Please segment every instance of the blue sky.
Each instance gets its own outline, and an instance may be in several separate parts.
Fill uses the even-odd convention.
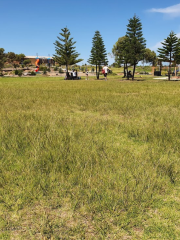
[[[62,28],[67,27],[70,31],[73,38],[76,43],[76,50],[84,60],[81,64],[87,63],[92,46],[92,39],[96,30],[100,31],[102,37],[108,54],[111,51],[113,46],[118,39],[126,34],[128,20],[136,14],[141,20],[143,31],[143,35],[146,40],[146,47],[156,51],[160,44],[169,34],[172,29],[180,38],[180,1],[166,1],[144,0],[128,1],[110,0],[112,1],[98,0],[85,1],[81,0],[72,1],[52,0],[51,1],[43,0],[36,1],[34,0],[29,1],[17,0],[1,0],[1,9],[0,20],[1,24],[0,43],[0,48],[4,48],[6,52],[14,52],[18,54],[23,53],[27,56],[34,56],[38,53],[39,56],[52,56],[55,52],[55,48],[54,44]],[[113,59],[109,57],[109,63],[113,63]]]

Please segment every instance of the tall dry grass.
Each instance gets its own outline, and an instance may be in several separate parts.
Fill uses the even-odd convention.
[[[180,172],[179,158],[180,134],[179,120],[180,114],[180,91],[178,82],[150,81],[139,82],[111,80],[107,82],[103,81],[60,81],[54,78],[40,78],[4,79],[0,80],[0,186],[0,220],[1,239],[41,239],[45,237],[49,239],[120,239],[126,237],[147,239],[157,234],[162,239],[170,239],[173,235],[176,240],[180,235],[174,215],[169,220],[172,224],[167,230],[163,221],[158,229],[151,231],[160,222],[150,223],[153,209],[161,209],[161,205],[170,194],[177,197]],[[168,203],[163,213],[167,214],[170,208]],[[177,202],[173,200],[175,208]],[[153,218],[157,220],[159,215]]]

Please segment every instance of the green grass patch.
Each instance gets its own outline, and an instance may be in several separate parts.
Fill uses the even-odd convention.
[[[0,239],[180,239],[180,233],[180,193],[179,188],[180,166],[179,162],[180,130],[179,124],[180,110],[180,83],[160,80],[154,80],[148,76],[144,76],[142,80],[137,77],[134,81],[123,80],[117,76],[112,76],[107,82],[91,77],[89,81],[82,80],[72,81],[65,81],[61,78],[39,77],[29,78],[0,78]]]

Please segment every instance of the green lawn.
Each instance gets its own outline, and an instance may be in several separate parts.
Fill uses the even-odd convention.
[[[180,82],[156,80],[148,76],[141,77],[136,76],[135,81],[128,81],[116,76],[109,77],[109,81],[95,80],[93,76],[89,81],[82,80],[76,81],[65,81],[61,78],[39,77],[27,78],[0,78],[0,239],[29,239],[119,239],[152,239],[180,239],[180,127],[179,123],[180,115]]]

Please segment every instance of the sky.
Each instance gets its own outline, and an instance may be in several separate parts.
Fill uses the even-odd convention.
[[[79,64],[86,64],[89,57],[92,46],[92,38],[94,37],[95,31],[99,31],[103,39],[107,53],[112,53],[113,45],[117,42],[118,38],[124,36],[127,30],[127,26],[129,19],[136,15],[140,20],[142,24],[143,37],[146,39],[146,47],[156,52],[157,48],[161,47],[161,43],[169,34],[172,30],[180,39],[180,1],[173,0],[169,1],[165,0],[161,1],[149,0],[131,0],[127,1],[113,0],[109,1],[103,0],[93,0],[89,1],[77,0],[53,0],[49,1],[45,0],[41,0],[37,1],[33,0],[1,0],[0,3],[1,12],[0,17],[1,26],[0,33],[0,48],[4,48],[6,52],[14,52],[17,54],[23,53],[27,56],[53,56],[55,53],[55,47],[54,43],[62,29],[66,27],[70,30],[71,36],[75,42],[76,51],[80,54],[79,58],[85,59]],[[109,56],[109,64],[114,62],[113,56]]]

